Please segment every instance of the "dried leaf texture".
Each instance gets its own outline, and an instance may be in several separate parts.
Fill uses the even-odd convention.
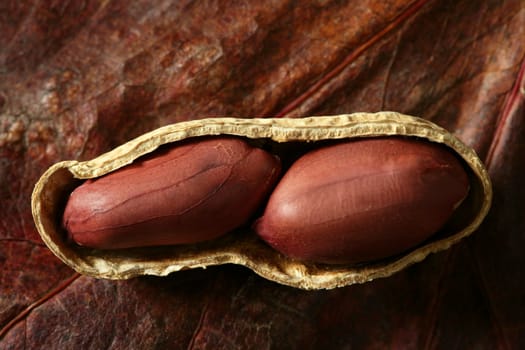
[[[525,4],[520,0],[498,1],[320,1],[227,2],[151,1],[50,2],[8,1],[0,3],[0,196],[3,200],[0,210],[0,348],[33,348],[49,342],[51,348],[100,347],[248,348],[525,348],[525,280],[523,264],[525,194],[521,182],[525,174],[523,145],[525,78]],[[451,250],[434,256],[390,278],[331,291],[305,292],[265,281],[244,268],[226,266],[185,272],[164,278],[143,278],[120,282],[100,281],[83,276],[62,285],[73,273],[42,245],[31,219],[30,196],[34,183],[49,165],[63,159],[89,159],[144,132],[177,121],[222,115],[247,116],[305,116],[393,110],[429,119],[445,127],[476,150],[489,167],[496,196],[488,219],[478,232]]]

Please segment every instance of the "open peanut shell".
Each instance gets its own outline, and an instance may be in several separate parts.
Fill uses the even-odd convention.
[[[164,276],[176,271],[231,263],[245,266],[266,279],[297,288],[308,289],[329,289],[373,280],[377,278],[389,276],[425,258],[430,254],[447,249],[476,230],[488,212],[492,198],[491,183],[486,170],[475,152],[445,130],[426,120],[393,112],[380,112],[294,119],[256,119],[214,118],[191,121],[165,126],[136,138],[94,159],[84,162],[66,161],[55,164],[47,170],[36,184],[32,197],[32,211],[36,226],[43,240],[50,250],[65,263],[82,274],[98,278],[125,279],[143,275]],[[112,250],[100,250],[82,247],[68,241],[66,233],[60,224],[65,204],[70,193],[84,179],[100,177],[133,162],[137,158],[153,151],[162,145],[177,142],[188,138],[211,135],[235,135],[258,142],[278,145],[290,143],[310,145],[315,142],[366,137],[403,136],[420,138],[446,146],[462,160],[470,180],[470,193],[443,229],[421,245],[403,254],[383,260],[360,265],[328,265],[308,263],[290,259],[269,247],[250,230],[248,225],[216,240],[190,245],[139,248]]]

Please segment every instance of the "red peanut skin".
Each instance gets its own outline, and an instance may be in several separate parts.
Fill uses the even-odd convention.
[[[265,199],[276,181],[280,171],[280,160],[263,150],[249,146],[245,141],[231,137],[217,137],[206,139],[197,139],[172,148],[162,150],[138,160],[132,164],[100,178],[87,181],[72,192],[66,206],[63,217],[63,224],[73,241],[80,245],[101,249],[109,249],[194,243],[216,238],[246,223]]]
[[[459,161],[442,146],[419,140],[391,137],[357,140],[325,147],[306,154],[296,161],[284,176],[272,194],[262,217],[254,223],[254,228],[261,238],[274,248],[286,255],[296,259],[329,264],[342,264],[366,262],[388,257],[404,251],[422,242],[434,234],[447,222],[455,208],[467,195],[469,188],[468,176]]]

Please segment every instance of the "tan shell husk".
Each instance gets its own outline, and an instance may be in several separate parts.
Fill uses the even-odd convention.
[[[32,210],[36,226],[43,240],[50,250],[65,263],[80,273],[98,278],[123,279],[144,275],[164,276],[176,271],[230,263],[246,266],[264,278],[289,286],[305,289],[328,289],[370,281],[377,278],[386,277],[424,259],[431,253],[445,250],[473,232],[480,224],[488,212],[492,197],[491,183],[486,170],[475,152],[445,130],[426,120],[393,112],[381,112],[295,119],[255,119],[215,118],[196,120],[165,126],[136,138],[92,160],[83,162],[66,161],[55,164],[47,170],[36,184],[32,197]],[[175,142],[191,137],[223,134],[237,135],[253,139],[268,138],[278,142],[305,141],[398,135],[419,137],[448,146],[462,159],[469,170],[471,185],[470,194],[461,206],[466,208],[447,234],[439,235],[408,253],[382,261],[358,265],[321,265],[291,260],[266,245],[250,230],[244,229],[213,241],[187,246],[154,247],[119,250],[99,250],[82,247],[67,242],[65,232],[59,225],[64,204],[69,194],[81,179],[95,178],[113,171],[154,150],[161,145]]]

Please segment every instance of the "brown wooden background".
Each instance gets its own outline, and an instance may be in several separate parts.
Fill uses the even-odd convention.
[[[0,348],[113,349],[193,348],[224,349],[521,349],[525,348],[525,8],[524,0],[354,1],[186,1],[25,1],[3,0],[0,9]],[[47,167],[61,159],[89,159],[157,126],[184,120],[214,116],[305,116],[392,110],[423,117],[446,127],[476,150],[486,163],[494,182],[495,200],[487,221],[474,235],[448,251],[433,256],[391,278],[329,291],[304,292],[263,280],[244,267],[226,266],[178,273],[165,278],[147,277],[117,282],[80,277],[54,257],[38,237],[30,212],[30,193],[35,182]]]

